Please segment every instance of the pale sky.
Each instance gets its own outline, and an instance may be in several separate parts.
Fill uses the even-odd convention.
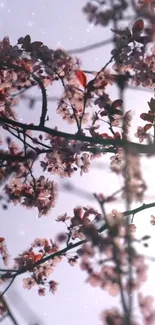
[[[110,35],[109,31],[100,27],[95,27],[89,24],[81,10],[87,1],[83,0],[74,1],[68,0],[63,1],[59,0],[55,1],[51,0],[29,0],[25,1],[21,0],[0,0],[0,38],[8,35],[13,43],[20,37],[30,33],[32,40],[41,40],[49,47],[53,48],[62,47],[65,49],[77,48],[107,39]],[[49,294],[44,297],[38,296],[36,288],[29,291],[23,289],[21,277],[19,276],[8,292],[7,297],[14,311],[15,315],[20,320],[20,325],[34,323],[37,319],[41,319],[39,324],[52,325],[51,324],[62,325],[100,325],[99,315],[104,308],[115,305],[115,298],[109,298],[107,294],[99,289],[93,288],[85,283],[86,274],[80,270],[78,266],[73,268],[65,262],[61,262],[58,266],[53,274],[53,279],[59,282],[59,288],[55,296]],[[92,201],[90,202],[84,198],[80,198],[70,193],[65,193],[61,191],[57,205],[50,215],[39,219],[36,217],[37,213],[35,210],[28,211],[20,207],[11,207],[6,211],[2,211],[0,215],[0,236],[5,237],[11,254],[14,256],[27,248],[36,237],[45,237],[50,238],[55,236],[59,230],[60,225],[53,221],[57,216],[65,212],[71,213],[74,207],[78,205],[92,205],[97,207],[97,203]],[[79,174],[73,177],[72,182],[80,188],[87,190],[89,193],[94,192],[101,192],[110,194],[120,187],[120,180],[106,168],[106,163],[97,168],[97,161],[90,173],[80,177]],[[89,70],[96,70],[101,68],[109,58],[110,50],[110,46],[85,53],[79,56],[82,60],[84,69]],[[126,94],[126,109],[134,110],[139,107],[139,111],[134,111],[134,121],[141,125],[139,117],[142,105],[144,112],[147,108],[147,102],[150,98],[152,94],[139,92],[135,93],[128,91]],[[149,183],[151,187],[149,195],[151,196],[149,202],[154,200],[155,196],[153,190],[155,183],[152,162],[144,161],[144,167],[148,176],[151,169],[151,178],[149,178]],[[23,113],[24,105],[19,105],[18,110],[21,118],[36,122],[38,106],[31,113],[25,109]],[[51,123],[53,128],[59,121],[59,127],[64,128],[69,132],[74,132],[74,129],[60,122],[60,119],[54,115]],[[144,219],[146,213],[141,213],[136,220],[141,216],[140,228],[142,233],[146,228],[149,223],[149,220]],[[60,91],[59,87],[55,87],[50,94],[55,96],[60,95]],[[51,102],[50,107],[51,111],[55,109],[55,104]],[[155,213],[154,208],[146,214],[149,215]],[[17,311],[22,313],[24,319],[22,321]],[[9,325],[9,320],[5,319],[4,325]],[[120,204],[120,210],[125,210],[121,202]],[[116,92],[112,92],[112,96],[115,100]],[[22,298],[25,302],[22,306]],[[58,180],[59,185],[62,181]]]

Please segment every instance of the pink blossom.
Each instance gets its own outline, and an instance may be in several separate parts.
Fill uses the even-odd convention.
[[[135,135],[139,140],[140,144],[141,143],[147,138],[147,134],[143,127],[139,126],[138,125],[137,132],[136,131]]]
[[[23,279],[23,288],[25,288],[29,290],[36,284],[35,280],[32,278],[28,277],[28,278]]]

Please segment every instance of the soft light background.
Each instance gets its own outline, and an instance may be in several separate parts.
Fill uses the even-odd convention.
[[[72,1],[70,0],[29,0],[25,1],[21,0],[5,0],[0,2],[0,38],[8,35],[14,44],[18,38],[27,34],[31,35],[32,40],[41,40],[50,47],[55,49],[60,46],[66,50],[80,47],[101,41],[110,37],[109,28],[94,27],[92,24],[88,24],[84,15],[81,9],[86,4],[85,0]],[[104,292],[99,289],[94,289],[85,283],[86,274],[80,270],[77,265],[73,268],[65,262],[61,262],[58,266],[53,274],[53,279],[60,282],[59,288],[55,296],[49,294],[45,297],[38,296],[36,288],[29,291],[22,289],[22,278],[18,278],[9,290],[7,294],[7,298],[20,324],[32,324],[36,323],[50,325],[50,324],[77,325],[96,325],[100,324],[99,315],[103,308],[115,305],[116,300],[110,297]],[[5,237],[11,254],[14,256],[27,248],[36,237],[42,237],[53,238],[60,229],[60,225],[53,221],[57,216],[65,212],[71,213],[75,206],[84,205],[92,205],[98,207],[92,196],[90,201],[84,197],[80,197],[71,193],[65,192],[61,189],[57,206],[48,217],[38,218],[35,210],[31,211],[18,207],[10,206],[7,211],[1,211],[0,218],[0,235]],[[121,184],[119,179],[107,169],[107,159],[95,162],[90,173],[80,177],[79,174],[75,175],[71,181],[74,185],[91,193],[96,192],[101,192],[110,194],[119,188]],[[130,109],[134,111],[134,130],[136,133],[136,122],[140,124],[139,116],[142,108],[144,112],[147,108],[147,100],[150,99],[151,93],[141,92],[126,91],[125,95],[126,99],[125,108]],[[110,52],[110,46],[106,46],[80,55],[85,70],[98,70],[106,63],[109,58]],[[145,159],[143,162],[146,178],[151,173],[148,185],[151,187],[147,194],[147,200],[144,202],[150,202],[154,200],[154,172],[152,160],[149,161]],[[24,110],[24,104],[19,105],[18,110],[20,116],[23,120],[36,122],[40,112],[40,104],[38,101],[34,111]],[[151,211],[142,213],[136,216],[135,221],[139,226],[138,234],[146,234],[146,227],[150,232],[149,221],[149,215],[154,213],[154,209]],[[74,128],[63,124],[60,119],[54,112],[56,105],[55,103],[49,103],[49,109],[51,118],[48,125],[52,127],[58,125],[69,132],[75,132]],[[60,88],[57,86],[49,90],[49,94],[55,96],[60,95]],[[111,207],[125,210],[121,201],[120,203]],[[117,99],[117,92],[113,91],[111,95],[113,99]],[[147,285],[147,289],[151,290],[151,280]],[[7,319],[3,322],[7,325],[11,322]],[[61,188],[62,180],[58,179]],[[154,270],[154,265],[152,269],[152,275]]]

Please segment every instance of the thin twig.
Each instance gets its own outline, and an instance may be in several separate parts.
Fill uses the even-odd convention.
[[[68,246],[57,252],[49,255],[45,257],[34,263],[31,267],[31,269],[40,265],[51,259],[53,259],[57,256],[59,256],[63,255],[68,251],[77,247],[89,241],[86,239],[83,240],[81,240],[73,244],[74,243],[70,243]],[[141,212],[142,211],[150,208],[155,207],[155,202],[148,204],[144,204],[139,207],[135,209],[129,210],[131,211],[126,211],[122,212],[122,213],[124,217]],[[26,272],[30,270],[26,267],[22,267],[21,269],[17,270],[9,270],[9,272],[6,271],[6,274],[2,275],[1,276],[2,280],[4,278],[13,278],[13,282],[16,276],[26,273]],[[107,230],[107,225],[105,224],[98,229],[99,234],[100,233],[101,233],[106,230]],[[10,274],[7,273],[13,273],[16,272],[16,275]],[[5,272],[5,270],[0,270],[3,272]],[[8,285],[10,286],[12,283]],[[114,194],[113,195],[114,197]],[[102,202],[101,203],[102,205]]]
[[[3,299],[1,296],[0,300],[1,299],[3,304],[7,311],[7,313],[14,325],[18,325],[18,324],[14,316],[7,303],[5,299],[4,300],[4,296]]]
[[[1,299],[11,286],[13,283],[15,279],[18,274],[17,272],[15,275],[9,277],[9,278],[13,277],[12,278],[8,285],[5,289],[0,295],[0,299]]]
[[[109,44],[112,42],[112,39],[108,39],[103,41],[102,41],[89,45],[79,48],[71,49],[66,51],[67,53],[71,55],[74,54],[80,54],[88,51],[93,50],[97,48],[99,48]]]

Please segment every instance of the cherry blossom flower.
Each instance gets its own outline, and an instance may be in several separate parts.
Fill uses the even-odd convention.
[[[152,307],[153,301],[153,297],[149,296],[144,297],[141,292],[140,294],[139,292],[138,299],[138,300],[140,308],[142,314],[143,320],[146,325],[153,325],[155,320],[155,310],[153,306]]]
[[[39,296],[45,296],[46,294],[46,289],[41,287],[38,289],[38,292]]]
[[[59,284],[58,283],[58,282],[51,280],[49,283],[49,287],[50,293],[51,291],[54,295],[57,290]]]
[[[56,218],[56,221],[59,222],[65,222],[65,221],[70,219],[70,217],[66,215],[68,214],[66,213],[63,215],[61,215]]]
[[[133,261],[133,266],[135,266],[138,282],[145,282],[147,279],[147,273],[148,265],[145,264],[145,257],[140,255],[138,257],[137,255]]]
[[[135,223],[134,225],[133,223],[129,225],[129,230],[133,233],[135,233],[137,228],[135,225]]]
[[[84,171],[86,174],[89,170],[90,164],[90,155],[87,153],[83,153],[82,155],[78,156],[76,156],[76,163],[79,168],[80,166],[81,172],[80,174],[82,175]]]
[[[138,138],[140,143],[141,143],[147,138],[147,134],[143,127],[139,126],[138,125],[137,132],[135,133],[135,137],[137,137]]]
[[[115,224],[120,223],[120,220],[121,222],[123,218],[123,214],[114,209],[113,209],[111,213],[107,214],[107,217],[108,223],[110,226],[114,226]]]
[[[151,215],[151,220],[150,222],[154,227],[155,223],[155,216]]]
[[[121,172],[123,170],[125,162],[124,159],[124,153],[122,149],[119,149],[117,155],[116,153],[113,157],[112,155],[110,159],[111,161],[110,166],[113,171],[117,173]]]
[[[0,304],[0,316],[4,316],[7,312],[7,308],[6,307],[3,303],[1,299]]]
[[[125,134],[128,134],[131,127],[131,123],[132,117],[131,110],[130,110],[126,112],[123,118],[123,126]]]
[[[28,278],[23,279],[23,288],[25,288],[29,290],[36,284],[35,280],[32,278],[28,277]]]
[[[99,274],[90,274],[88,278],[87,277],[87,282],[93,287],[101,286],[101,280]]]
[[[116,308],[111,308],[113,309],[105,310],[101,315],[101,320],[102,320],[104,325],[108,325],[112,324],[117,325],[123,325],[124,323],[124,319],[122,315],[121,317],[120,311]]]
[[[7,266],[9,263],[10,256],[9,255],[5,239],[6,238],[0,237],[0,254],[2,258],[2,260],[5,266]]]

